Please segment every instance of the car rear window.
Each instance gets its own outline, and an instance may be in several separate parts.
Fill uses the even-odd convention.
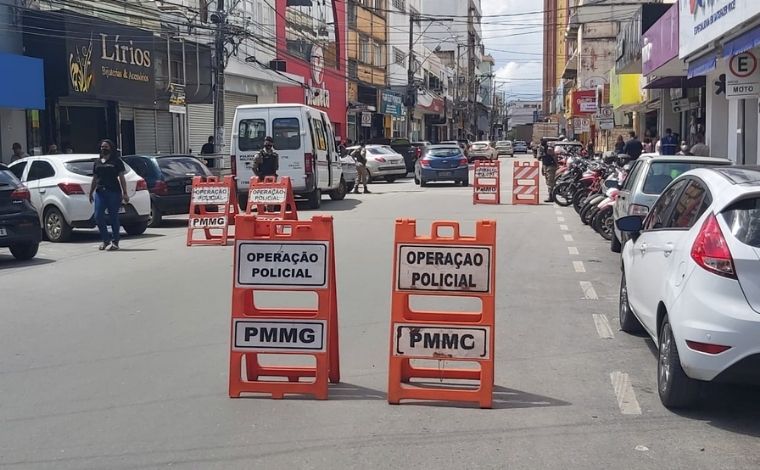
[[[391,154],[395,153],[389,148],[381,147],[370,147],[372,148],[367,148],[367,151],[372,154],[379,155],[384,155]]]
[[[17,186],[20,182],[12,172],[9,170],[2,169],[4,170],[0,170],[0,186]]]
[[[87,176],[93,176],[94,159],[87,159],[85,160],[76,160],[70,161],[65,163],[65,168],[69,171],[76,174]]]
[[[157,159],[158,164],[163,174],[169,177],[180,177],[193,175],[198,176],[207,176],[210,174],[204,165],[195,158],[187,157],[162,157]]]
[[[477,143],[476,144],[472,144],[472,148],[475,149],[487,148],[487,144]]]
[[[653,195],[661,194],[670,182],[682,174],[693,169],[708,166],[703,163],[664,162],[655,162],[651,164],[644,181],[643,193]]]
[[[459,156],[462,154],[460,148],[456,147],[449,148],[437,148],[429,150],[428,154],[433,157],[440,157],[444,158],[449,157]]]
[[[273,120],[272,125],[274,143],[273,141],[274,150],[298,150],[301,146],[301,130],[298,118],[278,118]]]
[[[734,237],[741,242],[756,248],[760,248],[760,197],[752,197],[754,198],[745,199],[735,203],[723,211],[723,215]]]

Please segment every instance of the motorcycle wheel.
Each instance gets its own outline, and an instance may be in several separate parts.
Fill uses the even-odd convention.
[[[588,212],[592,209],[593,205],[588,201],[586,199],[586,201],[582,203],[581,208],[579,215],[580,220],[586,225],[586,219]]]
[[[583,220],[584,225],[590,225],[593,221],[593,219],[599,211],[598,207],[594,205],[592,205],[592,207],[587,211]]]
[[[590,191],[589,189],[584,187],[576,190],[572,197],[572,203],[575,210],[579,215],[583,200],[589,195]]]
[[[566,207],[572,204],[572,183],[568,182],[564,182],[566,183],[561,183],[555,186],[553,190],[553,196],[555,201],[558,205],[562,207]]]
[[[606,240],[612,240],[614,227],[613,211],[612,207],[606,207],[598,211],[592,222],[592,227]]]

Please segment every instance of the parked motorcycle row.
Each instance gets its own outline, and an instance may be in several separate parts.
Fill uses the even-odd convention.
[[[572,205],[585,225],[589,225],[606,240],[612,240],[614,227],[613,207],[617,200],[619,191],[628,173],[627,156],[616,156],[585,158],[578,154],[568,154],[558,169],[553,194],[553,198],[558,205],[565,207]]]

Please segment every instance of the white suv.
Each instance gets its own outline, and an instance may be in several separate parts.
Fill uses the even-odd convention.
[[[59,155],[36,156],[24,158],[12,163],[9,168],[28,188],[31,194],[31,202],[39,214],[45,235],[52,242],[64,242],[70,239],[73,228],[95,228],[94,209],[88,198],[92,177],[94,162],[99,156],[95,154],[63,154]],[[140,177],[125,163],[127,170],[125,177],[128,187],[129,203],[122,206],[120,210],[120,223],[128,235],[140,235],[146,230],[150,214],[150,197],[146,182]]]

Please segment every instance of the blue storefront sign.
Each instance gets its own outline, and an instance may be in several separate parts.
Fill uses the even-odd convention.
[[[43,66],[43,60],[20,55],[0,53],[0,68],[3,72],[3,83],[0,87],[0,108],[33,109],[45,109],[45,96]]]
[[[403,115],[403,105],[402,96],[394,92],[386,91],[381,91],[381,96],[380,113],[392,115],[397,117]]]

